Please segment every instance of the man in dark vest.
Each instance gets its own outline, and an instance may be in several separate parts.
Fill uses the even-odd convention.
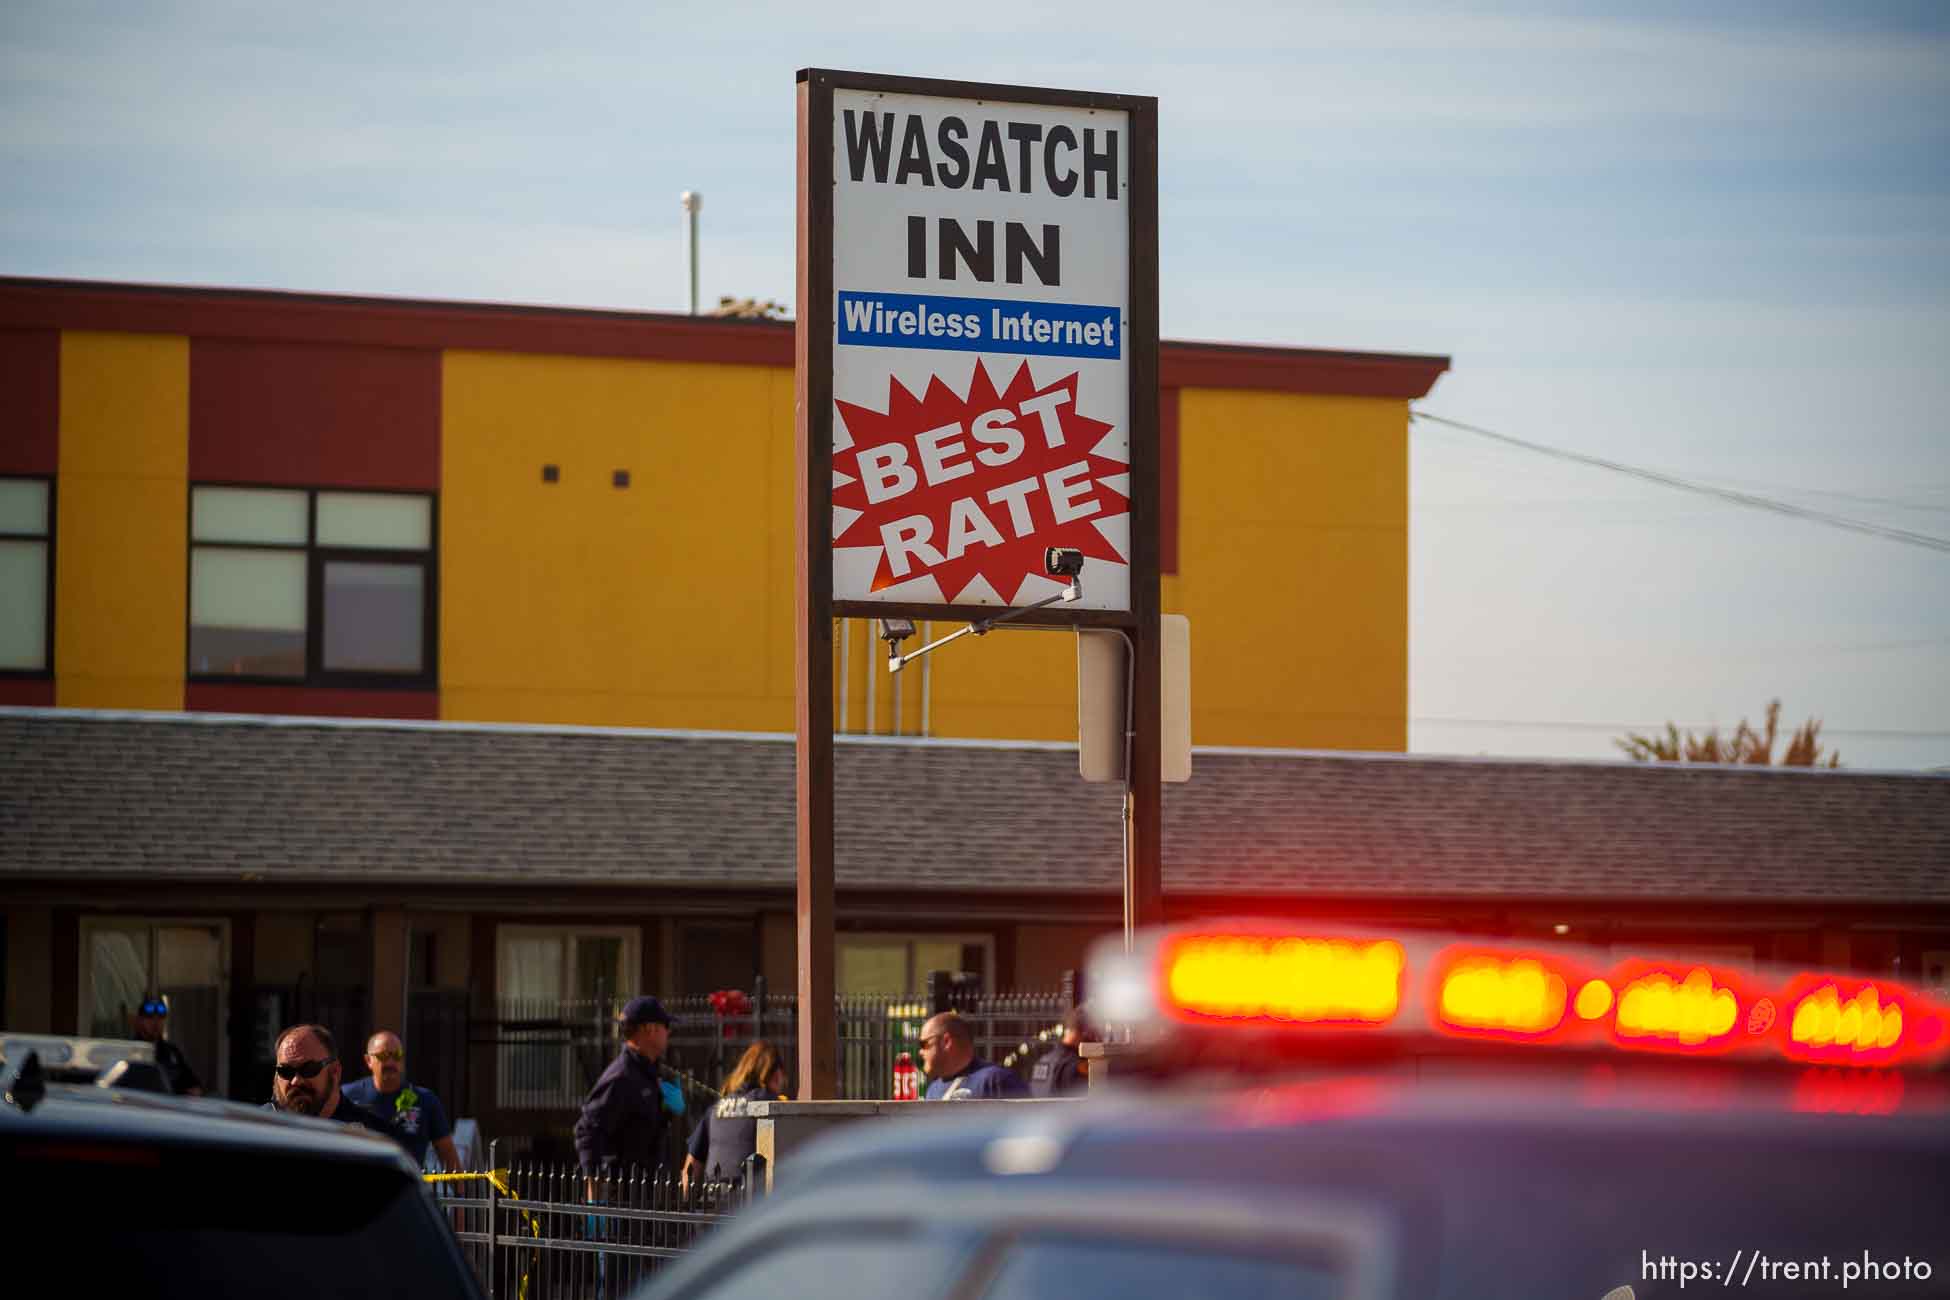
[[[1083,1008],[1075,1006],[1065,1015],[1062,1034],[1058,1043],[1038,1059],[1032,1069],[1030,1083],[1033,1094],[1039,1097],[1082,1095],[1089,1087],[1088,1066],[1079,1053],[1079,1043],[1093,1040]]]

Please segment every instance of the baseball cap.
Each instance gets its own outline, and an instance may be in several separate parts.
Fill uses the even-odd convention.
[[[149,1016],[164,1017],[168,1015],[168,1008],[166,1002],[158,998],[152,998],[144,1001],[140,1006],[138,1014],[145,1017]]]
[[[626,1002],[616,1018],[622,1023],[654,1023],[670,1026],[674,1024],[674,1020],[656,997],[646,995],[633,998]]]

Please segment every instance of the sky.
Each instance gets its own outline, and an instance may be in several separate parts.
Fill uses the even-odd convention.
[[[1417,409],[1530,442],[1943,540],[1950,537],[1950,11],[1944,3],[1318,4],[1304,2],[877,4],[258,4],[9,0],[0,13],[0,274],[655,310],[685,309],[682,190],[702,191],[701,294],[792,300],[794,72],[808,66],[1155,95],[1160,100],[1160,320],[1164,337],[1447,355],[1454,366]],[[1410,748],[1419,752],[1607,758],[1622,731],[1734,724],[1779,697],[1789,725],[1814,716],[1848,767],[1950,770],[1950,553],[1768,513],[1418,421],[1411,435]]]

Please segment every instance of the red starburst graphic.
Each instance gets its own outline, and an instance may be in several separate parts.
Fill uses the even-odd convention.
[[[1075,548],[1094,558],[1122,565],[1127,562],[1095,524],[1128,513],[1128,497],[1104,479],[1128,473],[1128,462],[1100,453],[1099,445],[1114,427],[1078,411],[1076,372],[1039,388],[1024,362],[999,392],[979,358],[965,399],[934,376],[919,399],[890,376],[886,412],[844,401],[835,401],[853,445],[834,451],[835,547],[877,547],[882,550],[870,588],[875,592],[925,576],[932,576],[952,603],[979,577],[1005,602],[1013,600],[1027,576],[1044,576],[1044,549],[1054,546]]]

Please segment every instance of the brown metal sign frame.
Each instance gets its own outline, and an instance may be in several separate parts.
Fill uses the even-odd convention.
[[[834,617],[885,617],[976,622],[1004,613],[1007,607],[836,601],[833,596],[832,523],[833,368],[835,343],[833,93],[840,89],[1124,112],[1129,127],[1127,343],[1130,537],[1128,610],[1079,610],[1050,606],[1013,620],[1023,626],[1121,628],[1130,635],[1134,650],[1131,836],[1125,883],[1127,921],[1147,925],[1162,919],[1160,876],[1160,739],[1157,100],[1143,97],[805,68],[797,76],[797,264],[795,349],[797,466],[797,833],[800,1096],[811,1099],[831,1098],[837,1082],[834,917]]]

